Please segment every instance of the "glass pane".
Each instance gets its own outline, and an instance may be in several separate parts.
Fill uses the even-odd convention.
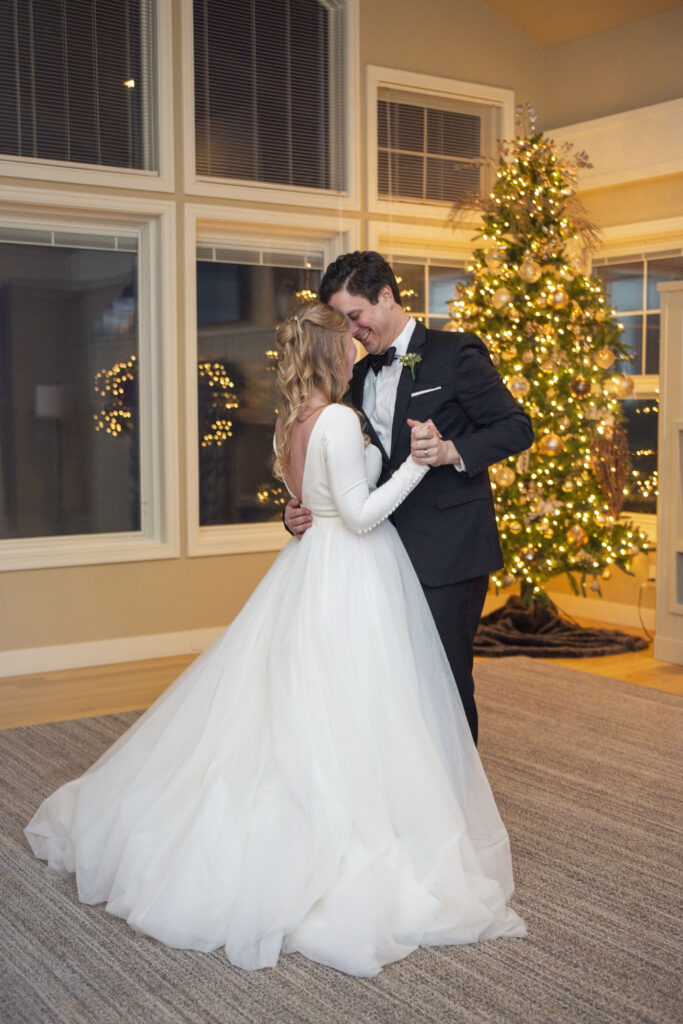
[[[625,328],[619,339],[628,347],[632,355],[632,359],[620,359],[614,365],[614,373],[639,374],[643,373],[642,362],[642,343],[643,319],[642,315],[621,317],[620,321]]]
[[[657,513],[657,472],[658,460],[657,456],[658,436],[658,404],[655,398],[649,399],[633,399],[623,402],[623,409],[626,419],[624,426],[627,434],[632,464],[632,474],[630,488],[623,507],[625,512]]]
[[[394,196],[409,198],[423,198],[423,166],[424,162],[422,157],[402,154],[378,152],[378,190],[379,194],[390,198]]]
[[[283,485],[272,477],[272,440],[277,407],[275,326],[309,293],[316,294],[322,274],[314,269],[197,262],[198,327],[198,407],[200,486],[200,522],[201,526],[272,521],[279,520],[287,497]]]
[[[426,198],[439,201],[451,202],[470,194],[479,193],[480,183],[480,169],[477,165],[459,163],[451,159],[429,158],[427,164]]]
[[[464,283],[470,278],[465,269],[445,268],[429,266],[429,303],[428,307],[430,315],[443,315],[447,309],[449,301],[453,298],[455,289],[457,283]]]
[[[396,150],[408,150],[422,154],[424,150],[424,109],[413,105],[382,101],[378,101],[378,146]]]
[[[335,167],[331,166],[330,128],[332,94],[341,96],[341,71],[332,52],[330,22],[342,23],[320,0],[249,0],[194,0],[195,118],[197,171],[203,175],[288,184],[316,188],[329,188],[343,180],[343,140],[339,132],[334,139]]]
[[[52,0],[34,0],[30,3],[0,4],[0,92],[6,109],[0,121],[0,151],[17,156],[138,169],[155,168],[156,133],[154,123],[155,105],[150,96],[153,79],[153,0],[71,0],[57,4]]]
[[[602,281],[609,301],[619,312],[634,311],[639,311],[643,309],[643,262],[635,262],[596,267],[594,272]]]
[[[452,322],[449,317],[438,317],[431,315],[429,317],[429,327],[434,330],[444,330],[449,329],[449,326]]]
[[[427,114],[427,149],[430,154],[438,154],[476,159],[481,155],[481,117],[452,111],[428,109]]]
[[[659,374],[660,334],[660,315],[657,313],[646,315],[646,349],[645,368],[644,372],[647,374]]]
[[[393,269],[397,279],[405,311],[412,314],[419,312],[425,312],[425,266],[405,263],[393,263]]]
[[[683,280],[683,256],[650,260],[647,264],[647,308],[654,310],[661,308],[661,300],[657,287],[660,283],[677,280]]]
[[[4,243],[0,247],[0,537],[11,538],[132,531],[140,529],[137,291],[137,255],[133,253]]]

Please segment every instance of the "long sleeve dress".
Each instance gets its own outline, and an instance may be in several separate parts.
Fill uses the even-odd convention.
[[[313,515],[313,525],[300,540],[290,540],[234,621],[83,776],[64,785],[43,802],[25,831],[33,851],[57,871],[76,873],[79,898],[126,919],[131,926],[171,946],[208,951],[223,946],[231,963],[250,970],[275,965],[281,952],[296,952],[350,974],[370,977],[418,947],[526,934],[523,922],[507,904],[514,889],[508,839],[471,737],[448,663],[413,568],[388,516],[428,471],[408,459],[385,485],[372,491],[382,465],[378,450],[364,445],[357,415],[344,405],[325,407],[312,430],[306,455],[302,499]]]

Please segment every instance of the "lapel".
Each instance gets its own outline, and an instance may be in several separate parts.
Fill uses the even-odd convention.
[[[393,459],[396,452],[400,435],[403,430],[409,430],[405,421],[411,394],[416,385],[420,369],[420,362],[415,367],[415,378],[414,380],[409,366],[404,366],[400,376],[397,388],[394,414],[392,424],[392,450],[389,458]],[[427,334],[424,325],[418,322],[415,327],[409,343],[407,352],[422,355],[427,339]]]
[[[389,458],[372,424],[362,408],[365,378],[370,368],[370,363],[367,355],[355,364],[350,386],[351,401],[355,408],[363,413],[364,428],[371,440],[372,444],[378,448],[382,456],[383,464],[388,469]]]

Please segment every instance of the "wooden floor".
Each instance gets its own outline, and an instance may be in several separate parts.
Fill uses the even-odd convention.
[[[146,708],[193,661],[194,655],[174,657],[0,679],[0,729],[53,721],[60,721]],[[603,657],[555,659],[549,662],[632,683],[683,695],[683,668],[669,663],[654,660],[651,645],[647,650]],[[599,626],[603,624],[581,619],[582,625]]]

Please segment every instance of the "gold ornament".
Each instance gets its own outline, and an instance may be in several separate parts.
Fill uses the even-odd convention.
[[[594,318],[597,322],[601,323],[605,321],[607,317],[606,313],[603,309],[599,309],[594,313]]]
[[[499,465],[495,471],[494,478],[496,485],[505,488],[510,486],[515,481],[515,472],[509,467],[505,465]]]
[[[568,305],[569,301],[569,296],[565,288],[559,287],[552,292],[549,298],[550,305],[556,310],[562,309]]]
[[[557,389],[553,387],[546,390],[546,399],[550,402],[557,398],[559,393]]]
[[[532,564],[537,560],[538,554],[536,550],[532,547],[526,547],[519,550],[519,555],[522,560],[528,564]]]
[[[607,580],[611,578],[612,574],[609,568],[604,568],[601,574],[602,579]]]
[[[541,437],[538,444],[539,454],[552,456],[560,454],[563,448],[563,441],[559,436],[553,433],[548,433]]]
[[[515,577],[509,573],[504,576],[503,581],[504,586],[508,586],[512,585],[515,581]]]
[[[600,584],[597,578],[594,578],[590,586],[591,591],[596,591],[596,592],[600,590]]]
[[[505,348],[501,353],[504,360],[510,361],[516,358],[517,354],[516,350],[513,348]]]
[[[610,349],[605,347],[595,352],[593,357],[596,364],[603,369],[609,369],[615,361],[615,353]]]
[[[510,532],[516,535],[522,531],[522,525],[516,520],[512,520],[507,524],[507,528],[511,531]]]
[[[574,396],[579,397],[585,396],[590,392],[591,388],[590,382],[583,378],[575,378],[569,383],[570,390]]]
[[[521,361],[526,364],[531,364],[534,360],[535,356],[533,350],[524,350],[521,355]]]
[[[563,430],[567,430],[571,424],[571,420],[566,416],[562,416],[559,421],[559,427]]]
[[[570,527],[566,534],[567,541],[573,545],[584,545],[588,540],[588,535],[585,529],[579,524],[575,524]]]
[[[512,301],[513,296],[509,289],[504,286],[502,286],[494,291],[491,301],[494,308],[501,309],[506,305]]]
[[[630,552],[633,557],[637,556],[640,552],[640,548],[635,545],[631,548],[631,552]]]
[[[490,270],[496,271],[502,266],[506,258],[506,252],[498,247],[494,247],[487,252],[485,258],[485,263]]]
[[[617,398],[624,399],[630,397],[634,391],[634,383],[631,377],[627,376],[622,376],[617,379]]]
[[[522,397],[529,393],[530,387],[529,383],[523,375],[518,374],[511,377],[507,382],[507,386],[511,393],[516,397]]]
[[[575,485],[574,481],[570,478],[566,478],[562,484],[562,490],[566,492],[570,492],[574,490]]]
[[[523,261],[519,269],[519,275],[521,279],[527,283],[534,283],[539,280],[542,274],[542,268],[536,261],[531,258],[527,257]]]

